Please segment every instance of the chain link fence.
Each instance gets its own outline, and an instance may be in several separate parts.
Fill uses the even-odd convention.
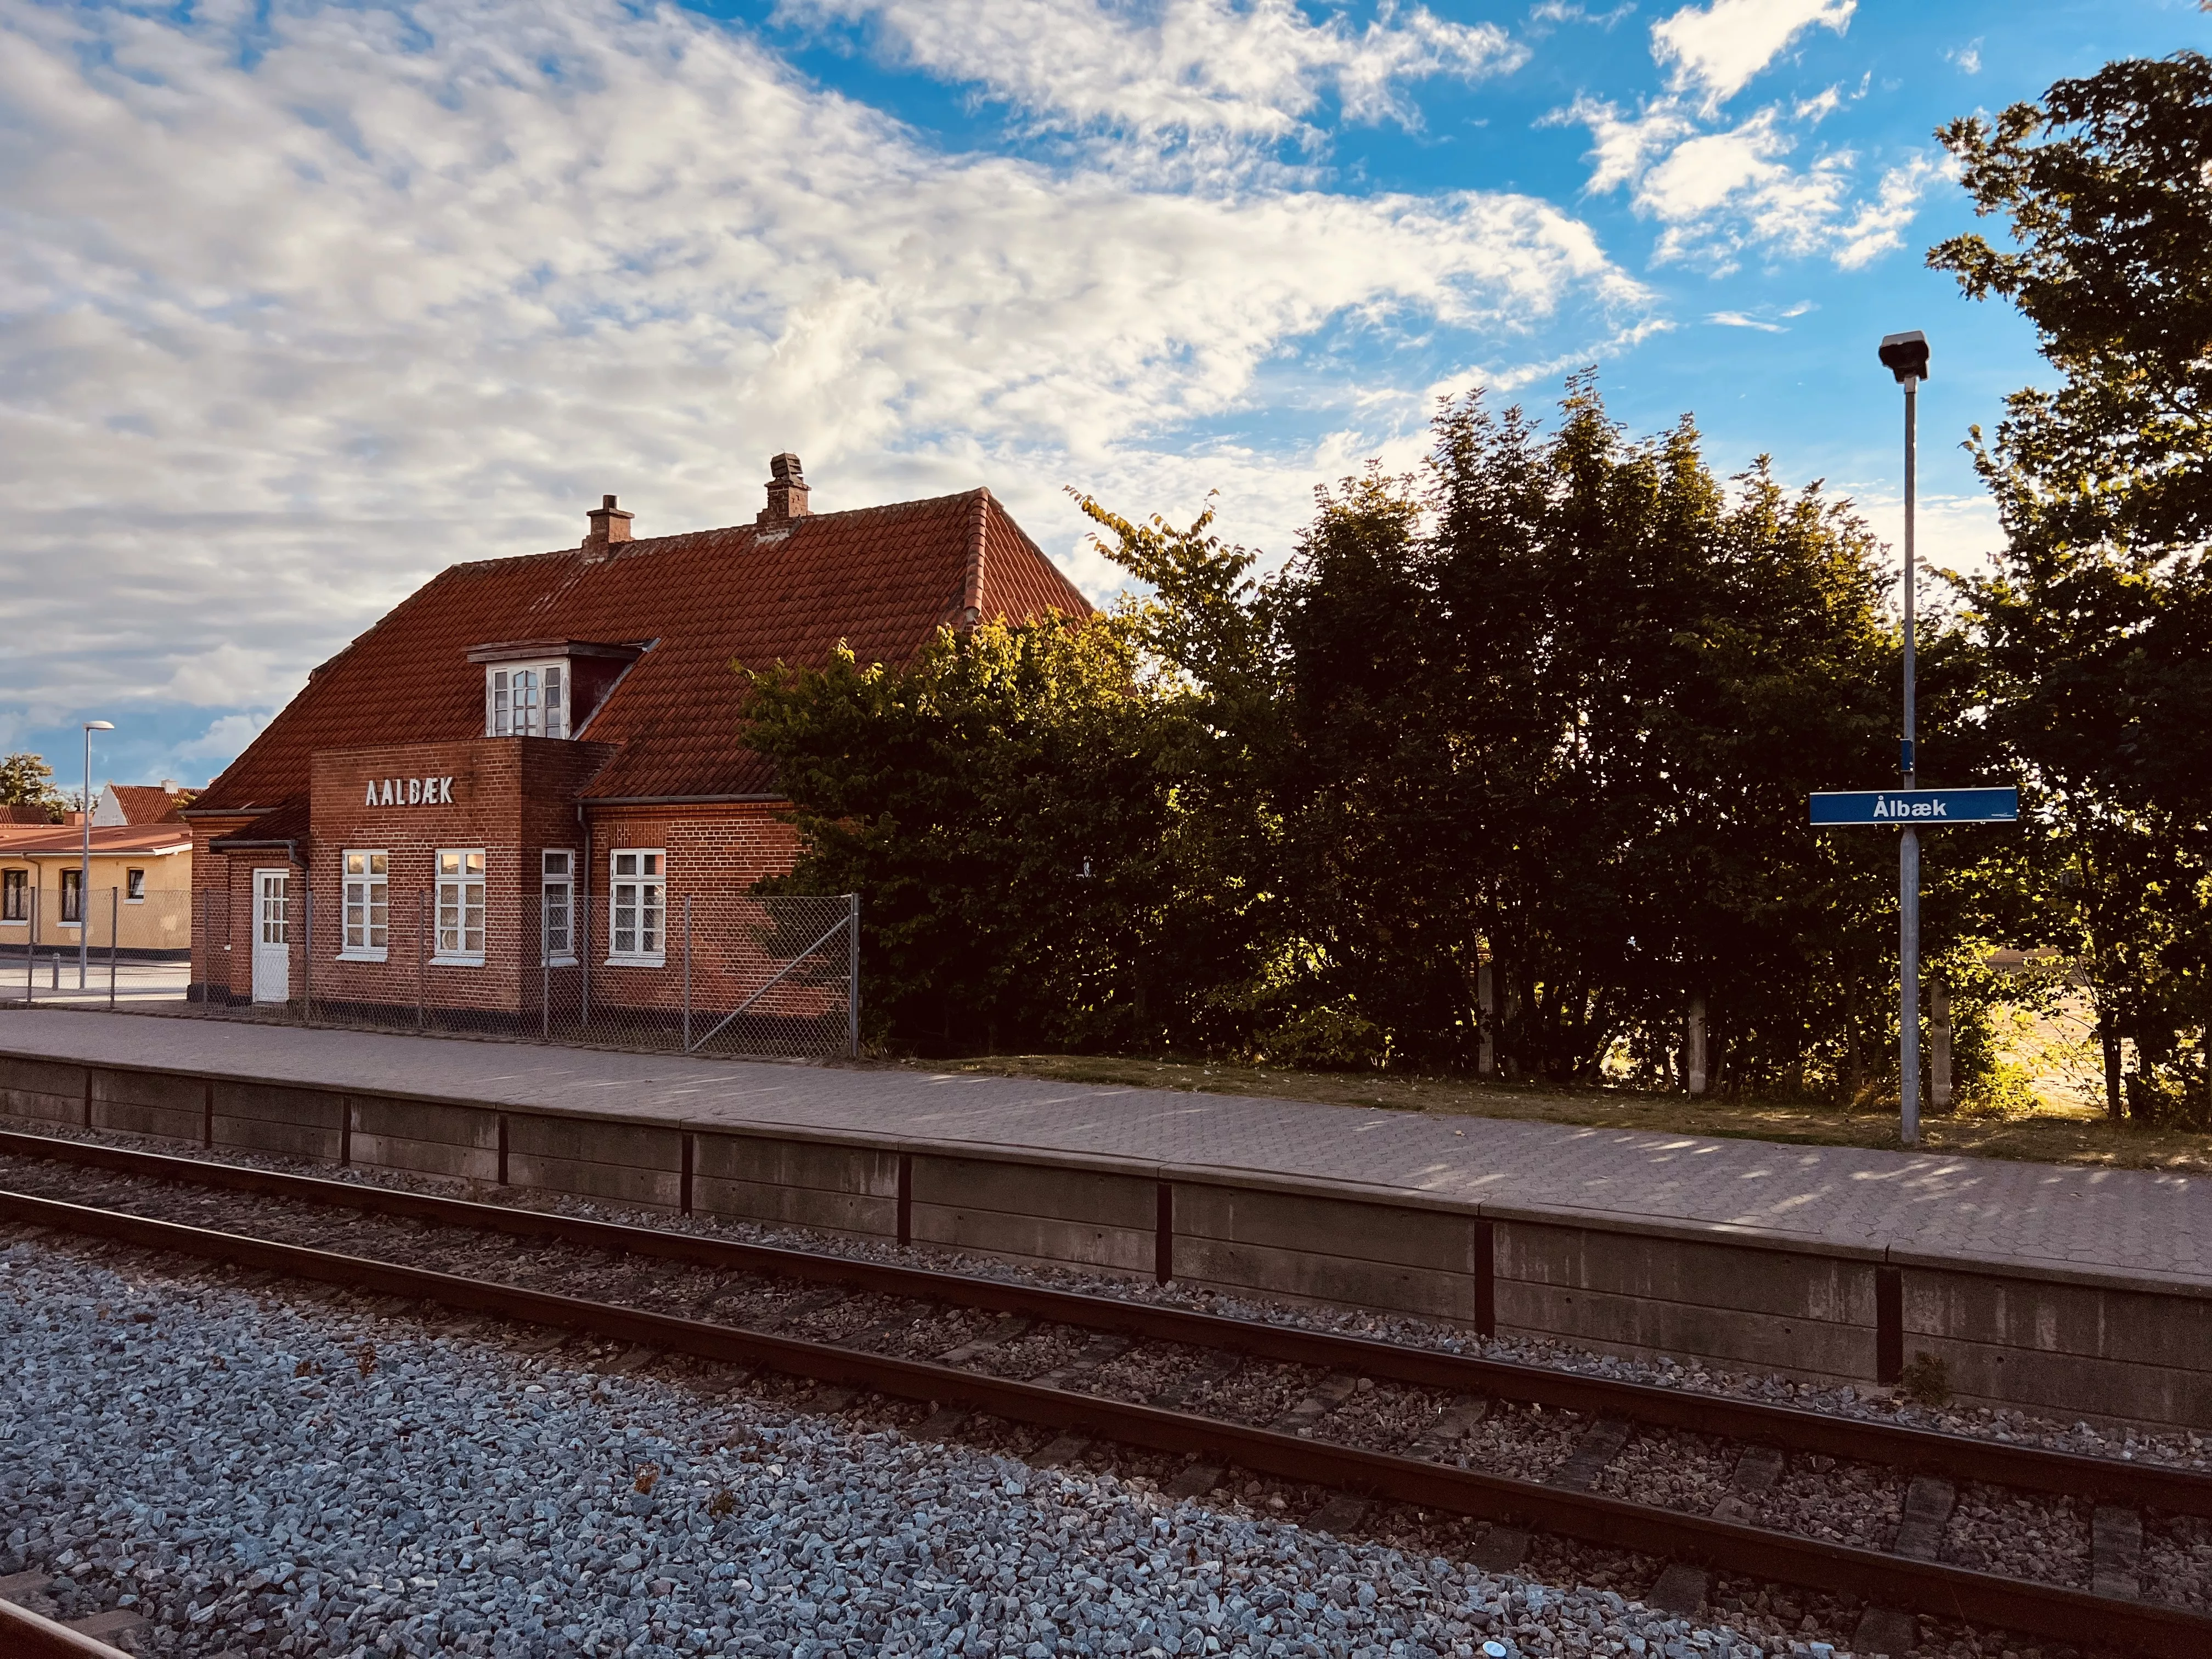
[[[295,871],[255,871],[251,891],[162,895],[151,910],[94,892],[88,984],[79,987],[77,928],[27,916],[20,949],[0,931],[0,1000],[98,1006],[276,1024],[495,1037],[724,1056],[827,1058],[858,1054],[858,901],[856,896],[757,897],[738,893],[673,895],[650,880],[586,896],[559,883],[516,898],[489,892],[480,871],[457,871],[427,891],[397,891],[383,881],[346,880],[337,907],[310,895]],[[131,941],[143,934],[166,941],[162,960],[134,960]]]
[[[131,885],[93,886],[81,902],[77,871],[70,868],[58,884],[48,869],[46,881],[17,880],[0,888],[0,1003],[125,1007],[155,1003],[174,1004],[185,997],[190,975],[189,951],[192,929],[192,896],[186,890],[148,890],[142,880]]]

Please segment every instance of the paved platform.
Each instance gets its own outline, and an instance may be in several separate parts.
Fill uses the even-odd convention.
[[[0,1011],[0,1053],[127,1066],[711,1128],[793,1128],[897,1137],[901,1141],[1094,1155],[1191,1168],[1341,1181],[1399,1193],[1540,1206],[1633,1223],[1668,1222],[2007,1266],[2119,1273],[2212,1287],[2212,1177],[1750,1141],[1343,1107],[1293,1101],[906,1071],[701,1060],[424,1037],[260,1026],[195,1018],[22,1009]]]

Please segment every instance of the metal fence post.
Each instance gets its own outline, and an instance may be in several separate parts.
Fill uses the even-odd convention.
[[[848,896],[848,1057],[857,1059],[859,1051],[858,1018],[860,1008],[860,898],[856,892]]]
[[[424,994],[427,945],[426,927],[429,896],[418,893],[417,915],[417,957],[416,983],[416,1025],[418,1031],[423,1029],[425,1021]]]
[[[115,1007],[118,960],[119,947],[119,888],[111,886],[111,924],[110,981],[108,995],[108,1006],[111,1011]]]
[[[540,921],[541,996],[541,1039],[550,1038],[550,954],[547,945],[550,924],[550,899],[541,885]],[[572,914],[569,925],[573,933],[574,918]]]
[[[40,907],[40,890],[33,885],[30,891],[29,922],[26,949],[26,1006],[30,1006],[34,1002],[35,975],[35,956]]]
[[[314,954],[313,919],[313,895],[311,886],[306,885],[303,871],[302,899],[302,929],[303,933],[301,1020],[303,1025],[312,1026],[313,969]]]
[[[692,949],[692,896],[686,894],[684,902],[683,1028],[683,1052],[690,1053],[691,1046],[691,968]]]

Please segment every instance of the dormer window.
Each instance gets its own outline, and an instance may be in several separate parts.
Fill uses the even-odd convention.
[[[654,642],[611,643],[556,638],[486,644],[471,648],[469,659],[484,667],[484,734],[489,737],[533,737],[569,738],[588,734],[589,722],[630,667]]]
[[[562,738],[569,734],[567,664],[557,661],[505,664],[487,666],[487,735]]]

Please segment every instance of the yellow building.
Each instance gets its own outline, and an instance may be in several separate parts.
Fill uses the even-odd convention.
[[[0,826],[0,975],[9,959],[33,948],[78,947],[82,927],[89,921],[91,946],[137,958],[190,956],[191,838],[186,824],[175,821],[92,828],[89,891],[82,891],[83,830],[79,825]]]

